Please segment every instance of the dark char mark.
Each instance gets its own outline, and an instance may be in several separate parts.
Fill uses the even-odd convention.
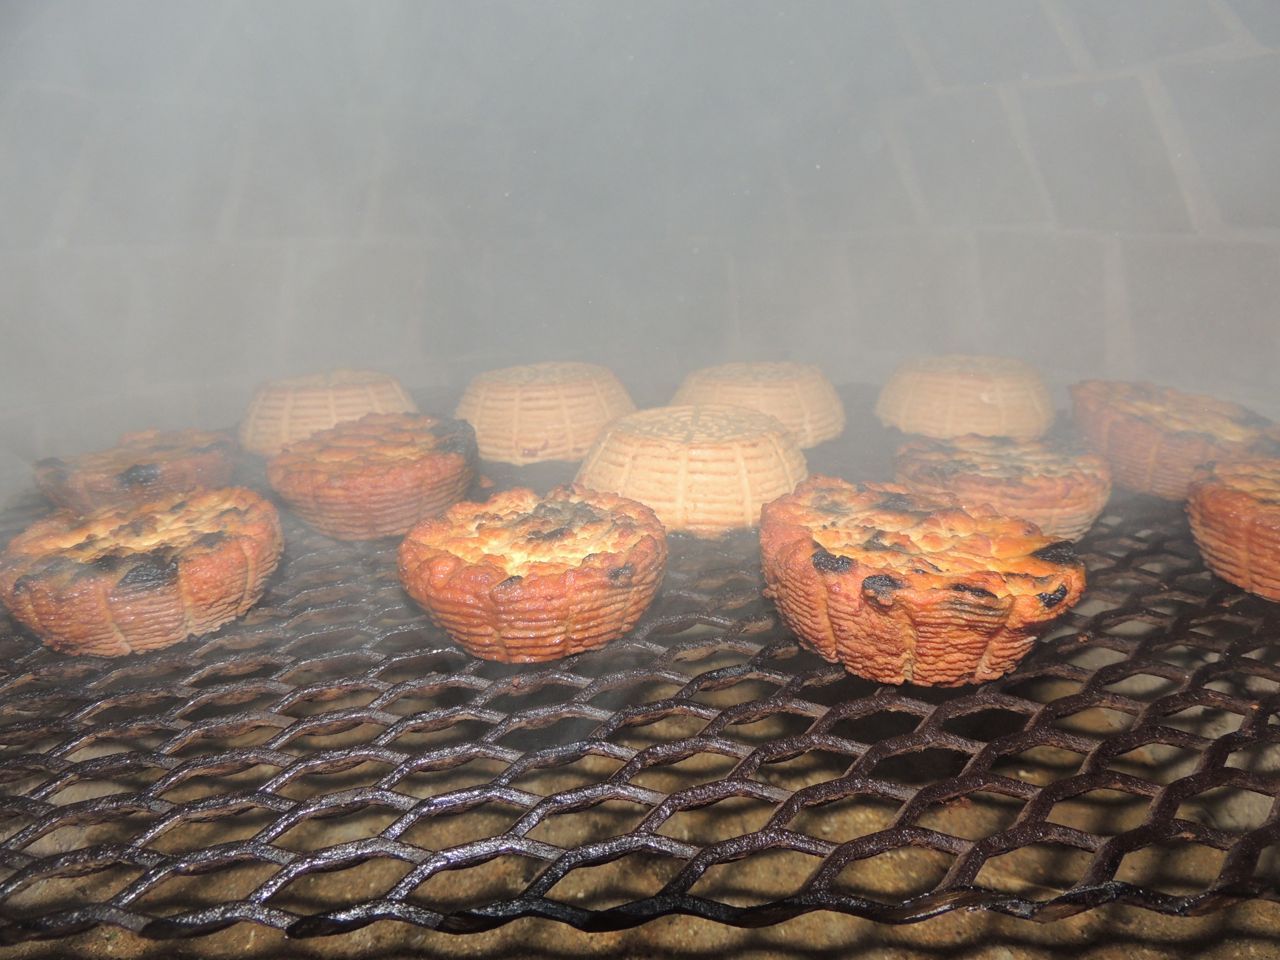
[[[913,510],[913,504],[911,500],[907,495],[899,493],[893,493],[887,495],[875,505],[879,509],[903,512],[909,512]]]
[[[1075,564],[1078,559],[1072,541],[1062,540],[1045,546],[1033,552],[1030,556],[1052,563],[1063,566],[1070,566]]]
[[[166,551],[153,551],[135,558],[133,565],[117,583],[120,587],[144,590],[158,589],[174,584],[178,577],[178,560]]]
[[[560,526],[550,530],[544,531],[533,531],[526,535],[526,539],[531,541],[542,542],[561,539],[569,534],[571,531],[568,526]]]
[[[515,584],[521,582],[523,578],[521,575],[514,575],[508,577],[495,586],[499,588]]]
[[[68,474],[68,468],[66,463],[59,458],[53,457],[38,460],[35,464],[35,468],[41,471],[45,471],[51,474],[56,478],[60,480],[65,479]]]
[[[475,459],[479,454],[474,429],[468,422],[457,420],[446,420],[432,428],[432,432],[436,439],[436,450],[443,453],[458,453],[469,459]]]
[[[160,465],[155,463],[138,463],[117,474],[120,486],[131,487],[148,486],[159,481],[162,476],[162,469]]]
[[[1059,588],[1051,593],[1042,593],[1036,594],[1046,609],[1052,609],[1058,605],[1066,598],[1068,591],[1067,584],[1062,584]]]
[[[821,572],[841,574],[846,572],[852,567],[853,561],[848,557],[834,555],[819,545],[811,557],[814,568]]]
[[[616,583],[629,580],[633,576],[634,570],[631,564],[625,564],[609,571],[608,576],[611,582]]]
[[[983,588],[968,584],[962,583],[953,584],[950,589],[956,592],[969,594],[975,597],[995,599],[996,595],[990,591]]]
[[[878,574],[867,577],[863,582],[863,592],[870,590],[880,597],[906,586],[904,582],[888,574]]]

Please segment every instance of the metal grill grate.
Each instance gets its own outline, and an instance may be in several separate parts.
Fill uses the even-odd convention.
[[[663,914],[689,914],[745,927],[772,924],[811,910],[833,910],[889,922],[911,922],[964,906],[1050,920],[1115,900],[1174,915],[1209,911],[1240,898],[1278,899],[1280,688],[1280,606],[1237,592],[1204,572],[1177,506],[1120,496],[1083,545],[1092,583],[1084,601],[1012,676],[959,692],[871,686],[798,650],[762,599],[754,538],[746,534],[712,543],[676,537],[663,594],[636,631],[602,651],[535,668],[487,664],[462,655],[404,596],[395,579],[393,547],[340,545],[287,520],[287,557],[265,600],[238,624],[163,652],[117,661],[57,657],[0,619],[0,934],[8,943],[114,923],[154,938],[190,936],[244,920],[317,936],[392,918],[446,931],[474,932],[533,915],[591,930],[626,928]],[[0,516],[0,537],[28,522],[36,506]]]

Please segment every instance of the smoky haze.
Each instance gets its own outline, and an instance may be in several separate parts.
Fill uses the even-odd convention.
[[[482,368],[550,358],[590,359],[612,366],[642,402],[661,402],[687,369],[732,359],[816,360],[836,383],[879,382],[905,356],[942,351],[1008,353],[1033,361],[1059,386],[1085,376],[1142,377],[1217,393],[1278,416],[1280,265],[1280,4],[1271,0],[801,0],[458,2],[7,0],[0,4],[0,283],[4,307],[0,367],[0,490],[29,484],[29,460],[109,445],[122,429],[234,424],[259,380],[342,365],[377,366],[413,387],[454,390]]]

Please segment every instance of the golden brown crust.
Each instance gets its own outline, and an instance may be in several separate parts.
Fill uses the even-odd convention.
[[[882,423],[908,433],[943,439],[970,434],[1035,440],[1053,423],[1054,411],[1048,388],[1033,367],[1017,358],[977,355],[943,355],[920,358],[903,363],[885,384],[877,400],[876,413]]]
[[[997,513],[1034,522],[1046,536],[1077,541],[1092,525],[1104,507],[1110,494],[1110,472],[1106,462],[1099,455],[1039,441],[1019,441],[1003,438],[967,436],[948,441],[918,439],[904,442],[895,453],[896,480],[915,492],[931,496],[951,494],[966,508],[990,505]]]
[[[851,484],[835,478],[813,476],[792,493],[765,506],[761,517],[761,545],[767,595],[773,598],[784,621],[804,644],[828,660],[842,662],[848,671],[876,682],[947,686],[991,680],[1012,670],[1031,647],[1036,629],[1073,606],[1085,587],[1085,570],[1068,543],[1039,535],[1033,525],[980,510],[968,514],[952,500],[913,495],[897,484]]]
[[[346,421],[357,419],[369,413],[417,413],[417,406],[405,388],[394,377],[377,371],[340,369],[327,372],[268,382],[256,391],[239,429],[240,444],[244,449],[265,457],[275,456],[287,445]]]
[[[732,529],[756,526],[762,504],[792,490],[808,473],[805,459],[791,434],[774,417],[741,407],[707,405],[667,407],[644,410],[612,422],[584,460],[576,479],[579,483],[640,501],[653,509],[668,530],[684,531],[701,536],[714,536]]]
[[[555,488],[542,498],[527,488],[501,492],[485,503],[458,503],[441,517],[425,520],[410,532],[399,549],[399,576],[407,591],[453,639],[476,657],[507,662],[535,662],[555,659],[604,646],[630,629],[653,600],[667,560],[665,532],[651,509],[630,500],[569,485]]]
[[[486,371],[472,379],[459,402],[454,415],[471,423],[475,429],[482,459],[521,465],[554,460],[576,461],[586,453],[607,423],[636,409],[633,402],[618,378],[605,367],[585,362],[544,362]]]
[[[337,540],[363,540],[402,535],[421,519],[437,514],[463,497],[473,477],[476,454],[474,430],[464,421],[409,414],[369,414],[358,420],[345,422],[292,444],[268,462],[268,482],[306,522]]]
[[[1108,459],[1116,485],[1171,500],[1183,500],[1197,468],[1208,462],[1268,454],[1276,445],[1268,435],[1275,425],[1247,408],[1227,401],[1147,383],[1091,380],[1071,386],[1076,425],[1090,446]]]
[[[1202,470],[1190,485],[1187,508],[1192,534],[1208,567],[1221,578],[1247,591],[1271,600],[1280,601],[1280,458],[1261,458],[1217,464]]]
[[[724,404],[747,407],[775,417],[793,434],[801,448],[810,448],[840,435],[846,425],[843,405],[835,389],[816,365],[791,362],[743,362],[707,367],[688,374],[671,401],[672,405]]]
[[[230,481],[233,470],[234,441],[228,432],[188,430],[166,432],[151,430],[123,435],[115,447],[66,459],[47,458],[34,464],[37,487],[54,503],[83,514],[112,505],[137,505],[175,493],[225,486]]]
[[[13,615],[53,648],[67,653],[115,656],[161,648],[210,631],[246,612],[260,597],[279,560],[282,544],[279,520],[275,507],[254,492],[240,488],[226,488],[173,496],[138,507],[109,508],[80,519],[64,511],[38,522],[12,540],[0,558],[0,598]]]

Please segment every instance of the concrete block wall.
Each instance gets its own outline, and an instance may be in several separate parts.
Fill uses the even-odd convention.
[[[584,0],[6,0],[0,21],[0,490],[26,485],[30,459],[108,445],[124,429],[233,424],[259,380],[343,364],[383,367],[413,386],[458,389],[474,371],[534,359],[575,356],[611,364],[644,402],[658,402],[688,368],[725,359],[785,357],[820,361],[836,381],[880,381],[903,357],[931,350],[1024,355],[1060,386],[1085,376],[1144,377],[1218,393],[1280,417],[1280,187],[1280,3],[1268,0]]]

